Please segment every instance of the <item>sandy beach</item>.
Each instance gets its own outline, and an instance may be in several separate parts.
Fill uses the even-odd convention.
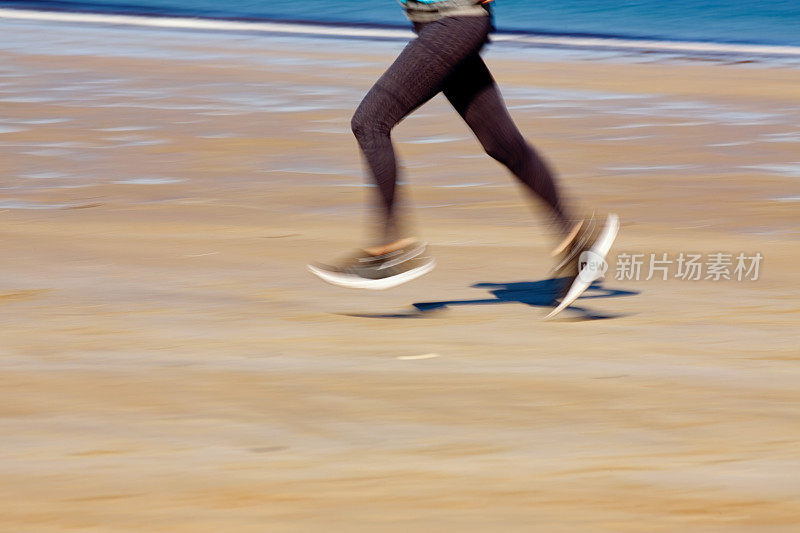
[[[404,168],[404,200],[439,262],[432,274],[388,292],[365,293],[327,286],[304,270],[307,262],[336,256],[364,243],[371,196],[348,121],[360,99],[402,46],[401,42],[176,31],[0,20],[0,400],[0,530],[12,532],[306,532],[315,531],[724,532],[795,532],[800,526],[800,399],[798,202],[800,198],[800,68],[737,61],[657,60],[648,56],[494,47],[486,55],[516,122],[558,171],[575,206],[619,213],[623,226],[605,282],[554,321],[542,321],[550,302],[551,232],[506,171],[486,156],[441,96],[399,126],[394,135]],[[618,279],[621,254],[677,258],[682,253],[763,256],[757,279],[679,279],[671,264],[667,279]]]

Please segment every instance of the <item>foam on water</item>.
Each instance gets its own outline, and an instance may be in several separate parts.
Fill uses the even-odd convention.
[[[73,152],[68,150],[58,149],[43,149],[39,150],[34,150],[23,152],[22,153],[26,155],[31,155],[45,157],[64,157],[73,154]]]
[[[725,147],[742,146],[752,144],[752,141],[735,141],[731,142],[717,143],[706,145],[709,147]]]
[[[9,103],[48,103],[57,102],[59,99],[48,97],[41,97],[19,96],[4,98],[0,99],[0,102]]]
[[[556,119],[567,119],[584,118],[585,116],[586,115],[572,114],[562,114],[560,115],[546,115],[545,118]]]
[[[653,96],[640,94],[607,92],[600,91],[568,89],[553,89],[541,87],[530,87],[508,86],[503,88],[504,97],[508,99],[534,100],[554,102],[568,101],[574,103],[582,103],[588,101],[606,101],[611,102],[625,100],[647,100],[653,98]]]
[[[633,135],[635,136],[612,137],[599,139],[602,141],[616,142],[619,141],[629,141],[636,140],[647,139],[655,137],[654,135]]]
[[[203,139],[226,139],[242,137],[244,136],[231,133],[217,133],[219,134],[214,134],[198,135],[195,137]]]
[[[287,167],[274,170],[272,172],[296,173],[301,174],[335,175],[342,175],[351,176],[360,174],[360,172],[355,170],[331,168],[329,167]]]
[[[458,137],[436,136],[432,136],[399,141],[408,144],[435,144],[455,142],[465,140],[464,138]]]
[[[492,185],[488,182],[477,182],[475,183],[460,183],[440,185],[435,185],[434,188],[463,188],[482,187]]]
[[[307,129],[303,130],[304,132],[311,133],[339,134],[344,134],[351,135],[351,130],[343,128],[339,129],[331,128],[319,128],[317,129]]]
[[[70,175],[59,172],[41,172],[37,173],[22,174],[20,177],[27,179],[44,180],[57,179],[61,179],[70,178]]]
[[[73,119],[69,118],[53,118],[51,119],[29,119],[8,121],[16,124],[31,125],[46,125],[62,123],[73,121]]]
[[[789,133],[763,134],[759,138],[760,141],[770,143],[800,143],[800,132],[787,132]]]
[[[72,207],[76,207],[76,204],[60,203],[54,203],[50,204],[8,200],[0,200],[0,209],[11,209],[34,210],[40,210],[63,209]]]
[[[793,163],[767,164],[742,166],[741,168],[763,171],[773,174],[790,177],[800,177],[800,162],[795,162]]]
[[[646,166],[625,166],[603,167],[604,170],[616,171],[619,172],[656,172],[661,171],[684,170],[698,168],[694,165],[648,165]]]
[[[123,127],[102,128],[95,131],[110,132],[125,132],[142,131],[156,129],[156,126],[121,126]]]
[[[150,185],[174,184],[188,181],[180,178],[158,177],[141,177],[139,178],[131,178],[116,180],[112,183],[119,184]]]
[[[648,128],[655,127],[659,127],[659,124],[627,124],[623,125],[613,126],[604,127],[603,129],[611,130],[630,129]]]
[[[723,103],[687,100],[683,101],[669,100],[660,95],[638,95],[585,90],[581,91],[522,87],[508,87],[503,89],[506,99],[512,101],[511,108],[522,109],[531,109],[555,107],[579,111],[584,114],[570,113],[559,118],[582,118],[590,114],[612,115],[637,117],[639,121],[607,126],[602,129],[615,130],[628,130],[669,127],[695,127],[716,124],[728,126],[784,124],[795,124],[793,114],[756,111],[738,108]],[[666,119],[670,122],[657,122],[652,120]]]
[[[120,147],[143,146],[151,146],[169,143],[170,141],[163,139],[154,139],[139,135],[123,135],[121,136],[105,137],[104,140],[116,143],[114,146],[116,148]]]

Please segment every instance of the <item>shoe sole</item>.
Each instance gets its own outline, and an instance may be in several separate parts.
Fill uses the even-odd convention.
[[[378,279],[368,279],[353,275],[330,272],[311,265],[307,265],[307,269],[312,273],[324,281],[331,284],[348,288],[374,290],[383,290],[395,287],[402,284],[413,280],[433,270],[436,263],[432,258],[429,263],[394,276]]]
[[[615,214],[609,214],[604,227],[597,240],[589,250],[604,260],[606,257],[619,231],[619,217]],[[553,309],[544,319],[550,319],[554,317],[570,305],[579,297],[591,286],[595,279],[587,281],[579,274],[574,280],[567,293],[558,306]]]

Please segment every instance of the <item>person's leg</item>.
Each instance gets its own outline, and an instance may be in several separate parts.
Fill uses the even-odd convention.
[[[429,100],[441,90],[445,81],[457,65],[478,52],[485,41],[490,25],[489,17],[453,17],[418,26],[419,36],[407,46],[396,60],[371,89],[359,106],[352,119],[352,128],[363,154],[370,173],[377,186],[382,218],[382,224],[375,253],[381,253],[407,236],[401,225],[396,208],[397,163],[390,136],[392,128],[415,109]]]
[[[615,214],[610,214],[604,222],[593,215],[582,220],[573,220],[567,213],[552,173],[544,162],[522,136],[511,119],[490,73],[479,55],[475,54],[462,63],[447,80],[443,89],[446,96],[472,129],[488,154],[508,167],[530,192],[543,201],[550,209],[564,238],[552,254],[559,257],[553,274],[562,275],[560,292],[556,297],[561,302],[546,316],[551,319],[570,305],[601,276],[601,272],[597,265],[603,262],[619,230],[619,220]]]
[[[481,57],[476,52],[460,64],[456,70],[447,78],[443,90],[445,95],[472,130],[488,155],[506,166],[532,194],[548,206],[561,233],[568,234],[576,224],[568,215],[555,181],[554,175],[545,162],[523,137],[510,116],[492,76]]]

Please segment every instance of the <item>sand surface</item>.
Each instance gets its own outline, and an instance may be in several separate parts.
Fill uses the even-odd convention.
[[[547,323],[550,231],[505,171],[485,156],[445,101],[438,97],[395,131],[407,183],[404,198],[439,261],[433,274],[386,293],[361,293],[325,285],[303,269],[308,260],[331,258],[364,242],[371,190],[365,183],[348,119],[359,100],[399,48],[400,44],[0,22],[0,346],[0,530],[12,532],[293,532],[297,531],[794,532],[800,528],[800,343],[798,213],[800,166],[800,70],[759,65],[563,57],[541,51],[489,52],[489,60],[519,127],[559,171],[575,207],[619,212],[624,226],[613,253],[761,253],[759,280],[616,280],[614,262],[605,282],[557,320]]]

